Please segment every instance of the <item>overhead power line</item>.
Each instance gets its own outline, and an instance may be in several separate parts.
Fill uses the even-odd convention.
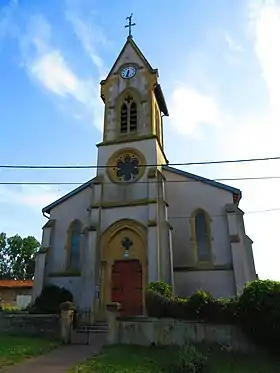
[[[269,209],[257,210],[246,211],[245,214],[245,215],[250,214],[255,214],[262,213],[273,212],[280,211],[280,207],[278,208],[273,208]],[[170,215],[168,219],[172,222],[172,219],[190,219],[194,217],[190,216],[172,216]],[[211,219],[213,218],[217,218],[222,217],[220,218],[225,218],[225,213],[223,214],[217,214],[211,215]]]
[[[107,168],[113,166],[107,165],[0,165],[0,168],[15,169],[88,169]],[[182,166],[205,165],[218,164],[235,163],[239,163],[252,162],[263,161],[280,160],[280,156],[275,157],[254,158],[242,159],[228,160],[206,161],[193,162],[173,163],[169,163],[168,166]],[[147,165],[139,165],[140,167],[149,166],[151,167],[162,166],[162,164],[149,164]]]
[[[83,182],[43,182],[31,181],[27,181],[25,182],[0,182],[0,185],[55,185],[82,185],[89,181]],[[243,181],[266,180],[280,179],[280,176],[263,176],[259,177],[251,177],[229,178],[220,178],[208,179],[211,181],[215,181],[219,182],[224,181]],[[165,183],[190,183],[203,182],[203,180],[166,180]],[[141,181],[137,181],[137,184],[145,184],[158,183],[162,181],[155,180],[157,181],[150,180],[152,181],[143,181],[139,180]],[[111,182],[104,182],[102,183],[106,185],[112,184]],[[125,185],[129,185],[131,183],[129,183]]]

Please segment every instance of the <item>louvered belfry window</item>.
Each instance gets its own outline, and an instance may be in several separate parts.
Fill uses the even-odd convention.
[[[134,132],[138,131],[137,130],[137,104],[134,100],[132,96],[128,94],[125,98],[124,102],[121,107],[120,124],[120,130],[122,134]]]
[[[136,132],[137,130],[137,104],[133,101],[130,105],[130,132]]]
[[[123,103],[121,109],[121,133],[127,133],[128,127],[128,107],[126,103]]]

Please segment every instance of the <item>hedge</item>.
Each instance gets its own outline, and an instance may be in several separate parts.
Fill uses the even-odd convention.
[[[211,297],[211,295],[201,290],[198,291],[188,298],[172,297],[168,298],[160,294],[153,290],[147,290],[146,295],[146,307],[149,316],[159,318],[171,318],[218,323],[235,323],[235,316],[237,312],[237,302],[235,298],[229,300],[215,299]]]
[[[244,331],[255,341],[260,344],[264,344],[271,349],[280,349],[280,282],[268,280],[263,281],[259,280],[247,285],[239,298],[239,321]]]
[[[209,322],[222,324],[225,323],[235,324],[241,327],[248,336],[255,342],[271,349],[280,348],[280,282],[268,280],[256,280],[246,285],[242,294],[238,297],[227,299],[215,299],[208,293],[202,290],[199,290],[188,298],[172,297],[172,290],[165,295],[164,288],[164,284],[160,283],[157,286],[154,282],[146,291],[146,307],[149,316],[159,318],[170,318]]]

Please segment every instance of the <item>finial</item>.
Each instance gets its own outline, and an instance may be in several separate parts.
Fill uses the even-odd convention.
[[[133,13],[131,13],[131,15],[125,18],[129,21],[127,26],[126,24],[125,27],[126,28],[128,27],[129,28],[129,32],[128,37],[131,38],[132,38],[131,29],[132,27],[136,25],[136,23],[132,23],[132,19]]]

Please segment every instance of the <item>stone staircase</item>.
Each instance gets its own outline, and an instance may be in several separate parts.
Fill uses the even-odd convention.
[[[77,344],[90,344],[98,342],[102,345],[105,344],[108,330],[108,326],[106,322],[96,322],[92,325],[82,325],[78,326],[74,331],[73,329],[72,338],[72,343]]]

